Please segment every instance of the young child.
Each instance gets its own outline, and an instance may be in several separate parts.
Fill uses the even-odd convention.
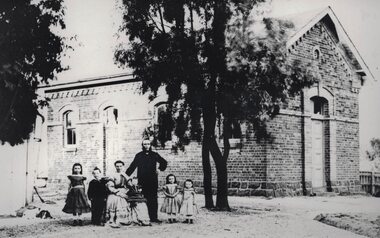
[[[129,206],[127,200],[126,201],[127,195],[127,189],[125,188],[116,188],[114,179],[110,178],[109,179],[106,184],[106,188],[107,188],[109,194],[107,198],[106,207],[107,212],[109,219],[108,223],[111,227],[115,228],[119,228],[122,223],[126,225],[127,225],[127,221],[126,223],[125,220],[129,212]]]
[[[178,187],[176,178],[173,174],[169,174],[166,178],[166,184],[163,188],[163,191],[165,195],[164,201],[160,211],[167,214],[169,223],[175,223],[176,221],[176,217],[179,211],[180,205],[179,193],[180,191]]]
[[[91,223],[94,225],[104,225],[104,216],[103,216],[105,208],[107,195],[104,178],[103,180],[100,169],[97,167],[95,167],[92,173],[94,177],[94,178],[89,184],[88,193],[88,197],[91,202]]]
[[[128,182],[127,186],[128,190],[127,194],[128,196],[127,200],[130,204],[130,220],[135,222],[140,225],[145,226],[151,226],[151,224],[149,220],[148,210],[147,209],[146,200],[143,195],[141,187],[138,185],[138,181],[137,177],[133,177],[133,178],[128,180]]]
[[[193,187],[193,181],[189,179],[187,179],[184,184],[183,194],[181,206],[180,210],[180,214],[184,216],[186,220],[182,223],[186,223],[193,224],[193,216],[197,213],[197,209],[195,201],[195,191]]]
[[[72,168],[72,175],[69,175],[68,178],[70,180],[69,191],[66,199],[66,203],[62,211],[68,213],[73,214],[74,218],[73,226],[79,225],[83,225],[81,218],[82,213],[86,213],[90,212],[90,206],[89,206],[85,192],[84,180],[86,180],[86,177],[82,176],[82,165],[79,163],[75,163]],[[75,218],[78,216],[78,219]]]

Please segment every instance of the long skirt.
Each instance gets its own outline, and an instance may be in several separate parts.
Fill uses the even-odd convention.
[[[146,225],[150,224],[150,220],[148,212],[147,204],[144,202],[131,202],[130,211],[130,220],[136,223],[138,223],[142,225]]]
[[[198,210],[196,205],[194,204],[193,199],[188,199],[183,202],[180,209],[180,214],[186,216],[192,216],[198,213]]]
[[[89,204],[87,200],[87,197],[85,193],[84,187],[75,187],[71,188],[68,194],[66,199],[66,203],[62,211],[66,213],[73,214],[78,214],[87,213],[91,211]]]
[[[165,197],[163,204],[160,210],[161,212],[169,214],[176,214],[179,212],[180,206],[180,200],[179,196],[177,196],[173,198],[167,197]]]
[[[115,214],[118,220],[125,220],[129,214],[129,205],[125,198],[118,196],[114,194],[110,194],[107,199],[106,205],[106,209],[108,217],[112,214]]]

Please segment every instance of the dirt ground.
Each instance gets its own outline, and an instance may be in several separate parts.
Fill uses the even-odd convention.
[[[163,237],[287,237],[380,237],[380,198],[361,196],[338,196],[334,197],[299,197],[277,198],[272,199],[253,197],[229,197],[232,212],[211,212],[202,208],[194,224],[184,224],[180,223],[170,224],[166,222],[164,214],[159,214],[159,218],[165,222],[161,224],[154,224],[150,227],[141,227],[134,225],[117,228],[93,226],[89,224],[90,214],[85,214],[85,225],[81,227],[72,227],[72,216],[62,213],[63,201],[59,201],[55,204],[47,204],[35,203],[34,205],[50,211],[54,219],[39,219],[32,216],[19,218],[0,218],[0,237],[62,237],[66,238],[103,237],[152,237],[156,238]],[[197,195],[197,201],[198,205],[203,205],[203,195]]]

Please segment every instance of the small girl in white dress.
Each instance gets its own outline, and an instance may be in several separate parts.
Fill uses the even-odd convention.
[[[181,207],[180,212],[180,214],[184,216],[185,220],[183,223],[186,223],[193,224],[194,215],[197,213],[197,207],[195,201],[195,191],[193,187],[193,181],[189,179],[187,179],[184,184],[183,194]]]
[[[177,214],[179,213],[180,206],[180,202],[179,193],[180,191],[177,184],[176,178],[173,174],[169,174],[166,178],[166,184],[163,188],[163,191],[165,195],[165,198],[162,206],[160,211],[167,214],[169,223],[175,223],[176,221]]]

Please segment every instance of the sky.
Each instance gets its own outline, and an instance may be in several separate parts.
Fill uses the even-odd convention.
[[[272,15],[288,15],[330,6],[333,10],[377,81],[367,80],[366,84],[362,87],[359,95],[360,121],[360,136],[361,154],[368,148],[369,140],[374,137],[380,138],[380,43],[380,32],[377,25],[380,21],[380,0],[272,0]],[[59,82],[65,82],[94,77],[126,72],[126,70],[117,67],[113,61],[113,53],[118,41],[116,33],[121,22],[121,15],[115,3],[120,1],[100,0],[64,0],[67,7],[65,20],[67,28],[61,34],[68,37],[75,36],[77,40],[68,42],[74,49],[63,58],[63,64],[70,67],[69,70],[58,75]]]

